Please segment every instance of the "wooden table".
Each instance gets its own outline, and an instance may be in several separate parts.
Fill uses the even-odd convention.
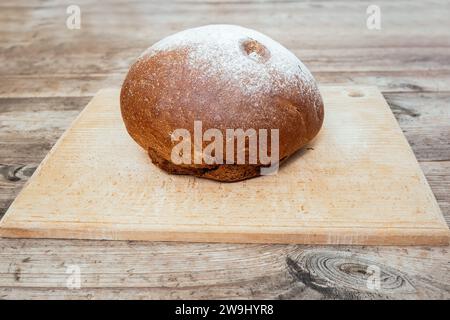
[[[81,29],[68,29],[66,25],[68,1],[27,1],[3,0],[0,4],[0,155],[0,216],[3,214],[48,151],[98,89],[109,86],[119,86],[134,58],[158,39],[185,28],[212,23],[233,23],[256,29],[278,40],[296,53],[311,70],[320,84],[377,85],[391,106],[423,169],[448,223],[450,219],[450,28],[448,0],[429,3],[402,1],[376,1],[381,10],[381,30],[369,30],[366,25],[368,3],[346,0],[337,2],[247,1],[177,1],[173,3],[138,1],[123,4],[113,0],[108,3],[83,0],[76,1],[81,10]],[[85,298],[92,299],[115,298],[351,298],[450,298],[450,247],[385,247],[211,244],[9,239],[0,239],[0,298]],[[74,265],[81,271],[81,289],[71,289],[66,286]],[[379,289],[367,284],[379,271]]]

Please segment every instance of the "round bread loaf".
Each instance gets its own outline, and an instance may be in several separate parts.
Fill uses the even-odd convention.
[[[314,138],[321,128],[324,116],[323,103],[314,79],[308,70],[296,56],[277,42],[256,31],[233,25],[209,25],[179,32],[158,42],[144,52],[131,67],[122,86],[120,100],[122,116],[128,133],[139,145],[147,151],[153,163],[167,172],[177,174],[188,174],[221,181],[237,181],[261,175],[262,161],[237,163],[238,146],[231,157],[223,151],[223,162],[174,163],[172,151],[177,142],[173,138],[173,131],[184,128],[194,136],[194,121],[201,121],[201,130],[218,129],[226,136],[226,129],[254,129],[258,139],[262,129],[267,129],[269,137],[272,129],[278,129],[278,158],[280,163]],[[246,139],[244,153],[249,157],[249,139]],[[271,141],[268,137],[268,155],[271,155]],[[192,147],[192,160],[199,149]],[[201,141],[201,147],[207,146],[209,141]]]

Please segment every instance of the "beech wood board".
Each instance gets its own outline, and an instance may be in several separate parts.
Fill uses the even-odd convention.
[[[153,165],[145,152],[128,136],[121,118],[119,104],[119,89],[105,89],[98,92],[48,154],[0,222],[0,236],[19,238],[52,238],[211,242],[334,244],[399,245],[445,245],[449,243],[449,231],[433,194],[410,147],[383,97],[376,87],[349,87],[323,86],[321,90],[325,106],[325,121],[321,132],[309,145],[288,160],[280,169],[277,175],[261,177],[237,183],[223,183],[187,176],[169,175]]]

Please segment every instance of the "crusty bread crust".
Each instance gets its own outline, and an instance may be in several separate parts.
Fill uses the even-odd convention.
[[[123,120],[130,135],[139,145],[147,151],[153,163],[169,173],[178,174],[188,174],[221,181],[236,181],[259,176],[261,164],[205,164],[177,165],[171,162],[171,151],[176,142],[171,141],[171,135],[174,130],[181,128],[194,132],[194,121],[202,121],[203,132],[210,128],[220,129],[225,137],[225,129],[232,129],[279,129],[279,159],[284,160],[314,138],[321,128],[324,116],[323,103],[314,79],[304,65],[289,51],[271,39],[255,31],[235,26],[214,25],[187,30],[165,39],[148,49],[131,67],[122,87],[120,101]]]

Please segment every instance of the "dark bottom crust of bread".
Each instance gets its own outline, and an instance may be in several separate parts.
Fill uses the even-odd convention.
[[[187,165],[177,165],[161,157],[153,150],[149,148],[148,151],[149,156],[153,164],[154,164],[163,170],[171,174],[187,175],[191,175],[223,182],[235,182],[255,177],[260,176],[261,165],[242,165],[228,164],[206,165],[189,166]]]

